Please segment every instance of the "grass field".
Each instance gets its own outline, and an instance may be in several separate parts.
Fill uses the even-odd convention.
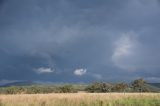
[[[158,93],[125,93],[127,94],[121,93],[65,93],[67,94],[61,93],[55,93],[51,94],[26,94],[8,95],[0,95],[0,106],[160,106],[160,94]]]

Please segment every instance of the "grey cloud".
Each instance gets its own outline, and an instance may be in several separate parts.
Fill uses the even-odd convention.
[[[36,0],[13,0],[0,0],[0,59],[0,70],[3,74],[0,75],[1,79],[23,80],[27,79],[36,80],[47,80],[56,82],[61,81],[78,82],[82,81],[86,82],[96,80],[96,77],[100,79],[100,75],[103,75],[101,80],[109,80],[130,79],[129,75],[133,76],[133,79],[141,76],[144,77],[158,77],[153,73],[158,73],[160,60],[159,53],[159,26],[160,8],[157,0],[136,0],[132,1],[126,0],[121,1],[117,0],[101,0],[103,1],[95,0],[88,0],[90,1],[83,0],[79,1],[79,0]],[[33,68],[38,68],[41,67],[48,67],[56,70],[54,74],[37,75],[37,74],[33,72]],[[84,67],[90,72],[80,78],[73,75],[73,70],[79,67]],[[115,46],[113,44],[121,39],[123,34],[127,34],[128,40],[126,43],[122,41]],[[116,51],[123,52],[128,50],[131,54],[126,56],[122,54],[115,58]],[[147,76],[148,70],[152,70],[153,76]],[[137,70],[128,72],[128,69],[135,69]],[[129,32],[133,32],[131,37]],[[41,76],[45,76],[42,79]]]

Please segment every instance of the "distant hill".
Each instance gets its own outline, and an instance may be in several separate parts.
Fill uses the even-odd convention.
[[[160,83],[147,83],[150,85],[160,88]]]
[[[14,81],[12,82],[0,83],[0,87],[4,87],[15,86],[25,86],[36,85],[36,83],[31,81]]]
[[[151,91],[156,92],[160,92],[160,83],[147,83],[146,85]]]

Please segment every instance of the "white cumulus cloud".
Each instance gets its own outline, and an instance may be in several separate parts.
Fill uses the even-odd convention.
[[[78,69],[74,70],[74,74],[78,76],[82,76],[82,75],[86,74],[87,70],[87,69],[80,68],[82,69]]]
[[[51,68],[41,67],[33,70],[35,71],[35,72],[39,74],[50,73],[54,72],[55,71]]]

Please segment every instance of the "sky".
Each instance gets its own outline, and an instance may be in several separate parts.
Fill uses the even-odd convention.
[[[127,82],[139,78],[143,78],[149,82],[160,82],[160,0],[0,0],[0,81],[9,80],[7,81],[20,80],[58,82],[71,82],[75,83],[80,82],[109,81],[107,82]]]

